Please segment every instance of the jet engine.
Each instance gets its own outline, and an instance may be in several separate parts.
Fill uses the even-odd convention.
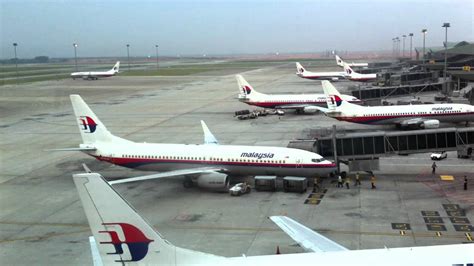
[[[198,186],[202,188],[206,188],[218,190],[223,190],[227,191],[229,187],[229,178],[226,174],[218,173],[209,173],[205,174],[201,174],[201,175],[197,177],[196,181],[197,185]]]
[[[422,121],[419,126],[420,126],[420,128],[428,129],[432,129],[439,128],[440,123],[439,120],[431,119],[433,120],[430,120]]]
[[[303,108],[303,112],[306,113],[315,113],[319,110],[315,107],[313,106],[307,106]]]

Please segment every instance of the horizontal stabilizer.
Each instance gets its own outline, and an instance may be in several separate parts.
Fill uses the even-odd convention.
[[[333,241],[329,239],[309,228],[299,223],[288,217],[284,216],[271,216],[270,219],[277,225],[303,248],[308,251],[317,252],[340,251],[344,251],[348,249]]]
[[[172,171],[162,172],[160,173],[143,176],[128,178],[118,180],[110,181],[109,184],[113,185],[122,183],[126,183],[140,181],[155,179],[163,178],[167,177],[182,176],[200,174],[215,172],[226,172],[226,169],[218,168],[202,167],[204,168],[198,168],[184,169]]]
[[[52,149],[48,149],[44,151],[93,151],[98,150],[94,147],[85,147],[81,148],[81,147],[79,148],[66,148]]]

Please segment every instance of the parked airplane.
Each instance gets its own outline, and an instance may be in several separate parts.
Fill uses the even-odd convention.
[[[341,67],[344,67],[344,64],[346,64],[350,66],[351,67],[367,67],[368,65],[368,63],[357,63],[351,62],[353,63],[348,63],[344,61],[337,55],[335,55],[337,65]]]
[[[369,81],[374,80],[377,78],[377,74],[376,73],[370,74],[363,74],[355,72],[349,65],[345,64],[343,66],[346,73],[346,78],[352,81],[356,81],[365,82]]]
[[[326,106],[326,96],[323,94],[264,94],[257,91],[240,75],[236,75],[239,88],[239,92],[238,98],[240,101],[250,105],[267,108],[280,109],[293,109],[300,113],[314,113],[319,110],[314,106]],[[351,103],[360,104],[360,100],[352,96],[346,95],[338,95],[343,99]]]
[[[70,74],[73,79],[80,78],[93,80],[97,80],[98,78],[105,77],[110,77],[116,75],[119,71],[120,61],[117,61],[116,63],[111,70],[105,71],[100,71],[80,72],[76,72]]]
[[[346,72],[312,72],[305,70],[305,68],[298,62],[296,62],[296,67],[297,71],[296,75],[302,78],[317,80],[329,80],[336,81],[340,79],[345,79],[346,74],[344,73]]]
[[[339,93],[333,85],[328,81],[322,81],[323,89],[327,97],[327,104],[328,108],[322,111],[327,115],[338,120],[356,123],[367,124],[393,124],[402,129],[412,129],[421,128],[430,129],[439,127],[440,122],[449,122],[454,123],[474,121],[474,106],[465,104],[432,104],[410,105],[384,106],[379,106],[369,107],[352,104],[339,97]]]
[[[139,143],[134,142],[112,135],[79,95],[70,95],[71,100],[83,142],[78,148],[56,149],[61,151],[81,151],[99,160],[108,162],[120,166],[148,171],[160,171],[161,173],[112,181],[110,184],[114,184],[167,177],[180,176],[185,176],[184,186],[188,187],[196,184],[200,187],[219,189],[224,189],[228,188],[230,176],[247,176],[264,175],[313,177],[317,175],[327,175],[335,170],[335,164],[315,153],[302,150],[282,147],[258,146],[220,145],[203,121],[201,122],[204,133],[204,145]]]
[[[327,265],[428,265],[432,266],[471,265],[474,261],[474,244],[462,244],[421,247],[391,248],[364,250],[348,250],[337,243],[326,238],[314,232],[310,232],[312,237],[316,234],[317,238],[307,238],[315,248],[319,252],[276,255],[250,256],[242,256],[229,258],[174,246],[142,218],[130,204],[123,198],[97,173],[74,174],[73,179],[95,240],[90,240],[94,262],[99,262],[105,265],[156,265],[259,265]],[[299,235],[303,226],[296,222],[288,223],[287,217],[277,217],[291,230],[295,230],[294,234]],[[321,240],[320,236],[324,239],[322,243],[316,240]],[[228,245],[233,241],[222,243]]]

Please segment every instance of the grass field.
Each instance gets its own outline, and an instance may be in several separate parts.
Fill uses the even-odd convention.
[[[120,76],[181,76],[190,75],[214,71],[225,70],[240,72],[264,67],[281,65],[299,61],[304,65],[314,68],[329,66],[334,64],[334,60],[324,59],[318,60],[312,59],[308,60],[294,59],[279,60],[239,60],[215,61],[207,59],[199,60],[181,60],[174,65],[169,63],[168,66],[163,66],[157,69],[154,63],[131,64],[131,71],[127,71],[127,64],[122,64]],[[40,64],[36,65],[18,66],[18,75],[15,66],[8,65],[6,66],[0,66],[0,85],[29,83],[32,82],[63,79],[68,78],[69,74],[74,71],[74,65],[68,64]],[[100,65],[80,66],[82,71],[88,70],[107,69],[106,65]]]

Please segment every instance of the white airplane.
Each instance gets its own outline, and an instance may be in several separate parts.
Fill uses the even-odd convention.
[[[246,104],[260,107],[276,109],[293,109],[300,113],[314,113],[320,110],[314,106],[326,106],[326,96],[323,94],[264,94],[257,91],[240,75],[236,75],[239,88],[239,93],[238,97],[239,101],[246,103]],[[343,99],[349,102],[357,104],[363,103],[355,97],[347,95],[338,95]]]
[[[71,100],[83,142],[78,148],[60,149],[54,149],[58,151],[81,151],[99,160],[108,162],[120,166],[148,171],[155,171],[160,173],[143,176],[121,179],[109,183],[114,184],[168,177],[185,176],[184,186],[189,187],[195,184],[200,187],[218,189],[227,189],[229,185],[229,179],[233,176],[247,176],[264,175],[313,177],[319,175],[327,175],[335,171],[335,164],[315,153],[303,150],[282,147],[258,146],[220,145],[203,121],[201,122],[204,133],[204,144],[172,144],[140,143],[134,142],[112,135],[79,95],[70,95]]]
[[[302,78],[317,80],[328,80],[337,81],[341,79],[345,79],[346,75],[345,72],[312,72],[305,70],[305,68],[298,62],[296,62],[296,68],[297,70],[296,75]]]
[[[362,250],[348,250],[334,241],[330,240],[286,217],[272,217],[273,220],[278,219],[277,224],[291,230],[298,241],[302,238],[311,242],[306,245],[314,247],[309,249],[316,252],[306,253],[234,257],[228,258],[216,255],[178,247],[166,239],[140,216],[132,206],[123,198],[97,173],[74,174],[73,179],[90,226],[93,236],[90,240],[91,248],[95,265],[173,265],[177,266],[186,265],[272,265],[363,265],[367,266],[376,265],[428,265],[433,266],[474,265],[474,244],[461,244],[420,247],[391,248]],[[226,242],[222,245],[228,245],[231,249],[233,242]],[[301,235],[301,233],[309,233],[309,236]]]
[[[121,61],[117,61],[113,68],[107,71],[99,71],[81,72],[77,72],[71,73],[71,78],[75,79],[78,78],[94,80],[96,80],[99,78],[106,77],[110,77],[115,75],[119,72],[120,62]]]
[[[344,61],[337,55],[335,55],[337,65],[341,67],[343,67],[345,63],[351,67],[368,67],[368,63],[357,63],[351,62],[353,63],[348,63]]]
[[[350,66],[344,63],[343,66],[346,73],[346,78],[352,81],[355,81],[366,82],[374,80],[377,78],[377,74],[376,73],[370,74],[363,74],[355,72]]]
[[[352,104],[339,97],[339,93],[333,85],[328,81],[322,81],[323,90],[327,96],[327,109],[322,110],[327,115],[338,120],[356,123],[367,124],[393,124],[402,129],[412,129],[419,128],[430,129],[439,127],[440,122],[449,122],[454,123],[474,121],[474,106],[465,104],[432,104],[410,105],[384,106],[379,106],[369,107]]]

